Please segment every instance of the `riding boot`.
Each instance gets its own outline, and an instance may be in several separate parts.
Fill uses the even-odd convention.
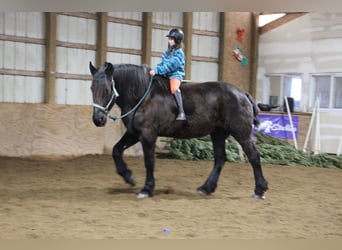
[[[178,107],[179,112],[178,110],[178,115],[176,119],[177,120],[186,120],[185,111],[184,113],[182,98],[181,91],[179,89],[175,92],[174,96]]]

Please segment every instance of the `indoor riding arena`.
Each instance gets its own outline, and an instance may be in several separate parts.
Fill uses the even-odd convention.
[[[0,12],[0,239],[342,239],[342,52],[342,13],[303,12],[277,13],[235,12]],[[276,162],[266,162],[266,155],[260,152],[263,175],[269,184],[263,200],[253,197],[255,185],[253,169],[239,148],[240,162],[227,161],[222,170],[216,190],[209,195],[202,195],[196,190],[205,182],[215,163],[209,159],[185,159],[170,156],[168,142],[173,138],[159,137],[156,144],[154,176],[155,184],[153,196],[143,199],[138,196],[147,176],[143,148],[139,142],[125,151],[123,158],[135,176],[136,186],[128,185],[118,173],[111,154],[113,147],[127,131],[122,119],[108,120],[104,127],[96,127],[93,121],[94,108],[91,87],[93,78],[89,68],[89,61],[98,68],[105,63],[147,65],[153,68],[160,62],[163,51],[167,48],[167,34],[174,26],[184,31],[185,74],[184,85],[210,81],[228,82],[249,93],[258,107],[260,124],[256,130],[289,145]],[[296,164],[297,156],[286,158],[290,151],[314,157],[318,163]],[[119,105],[114,105],[109,114],[121,115]],[[322,161],[329,158],[335,159],[334,167]],[[203,106],[207,103],[196,103]]]

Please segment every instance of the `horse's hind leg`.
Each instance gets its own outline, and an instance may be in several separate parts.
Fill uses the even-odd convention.
[[[268,190],[268,184],[263,175],[262,169],[260,161],[260,156],[253,142],[250,138],[242,139],[236,138],[238,142],[239,142],[248,158],[253,168],[253,171],[255,180],[255,184],[254,197],[264,199],[264,192]]]
[[[112,156],[116,166],[117,173],[121,176],[122,176],[126,183],[127,183],[133,186],[136,184],[135,179],[133,175],[131,170],[127,168],[127,165],[122,158],[124,150],[137,143],[138,142],[138,138],[131,134],[127,132],[126,132],[116,145],[114,145],[112,152]]]
[[[227,138],[228,134],[222,129],[216,129],[211,135],[213,145],[214,157],[214,166],[209,176],[203,185],[201,186],[197,189],[199,193],[203,195],[207,195],[214,192],[217,186],[217,183],[223,166],[226,160],[225,145],[225,139]]]

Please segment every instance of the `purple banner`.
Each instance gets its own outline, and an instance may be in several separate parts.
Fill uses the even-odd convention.
[[[259,116],[260,124],[257,130],[265,134],[281,139],[293,139],[291,124],[288,116],[282,115],[268,115],[260,114]],[[298,116],[292,116],[293,129],[295,133],[296,138],[298,138]]]

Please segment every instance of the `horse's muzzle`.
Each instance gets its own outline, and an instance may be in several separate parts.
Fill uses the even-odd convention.
[[[98,127],[102,127],[105,126],[106,122],[107,122],[107,118],[106,114],[105,114],[101,112],[98,112],[93,114],[93,120],[94,124]]]

